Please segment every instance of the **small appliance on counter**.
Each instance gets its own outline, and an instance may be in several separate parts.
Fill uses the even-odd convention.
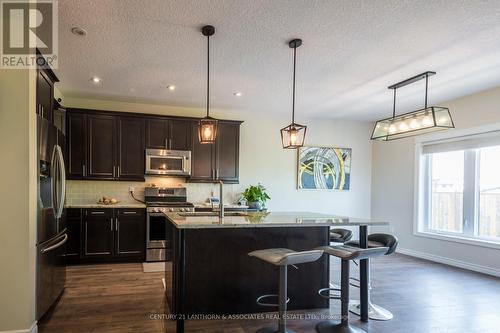
[[[146,246],[146,262],[163,261],[169,261],[171,257],[171,232],[168,227],[166,219],[163,213],[168,212],[194,212],[194,205],[187,201],[187,190],[183,187],[163,187],[149,186],[145,188],[145,200],[147,208],[147,223]]]

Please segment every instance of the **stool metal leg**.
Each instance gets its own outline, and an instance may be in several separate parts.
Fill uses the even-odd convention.
[[[348,319],[349,311],[349,290],[350,282],[349,284],[350,272],[350,260],[342,260],[341,269],[341,322],[339,323],[332,321],[328,321],[320,322],[316,327],[317,332],[322,333],[366,333],[365,331],[359,328],[349,325]]]
[[[257,333],[294,333],[293,331],[287,330],[286,324],[287,324],[286,320],[287,304],[288,299],[287,292],[287,275],[288,269],[287,271],[288,266],[280,266],[279,291],[279,312],[278,331],[274,328],[270,327],[265,327],[258,330]]]

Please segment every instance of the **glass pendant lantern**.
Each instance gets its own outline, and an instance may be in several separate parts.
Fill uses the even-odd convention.
[[[206,117],[200,119],[198,127],[199,141],[202,144],[211,144],[215,143],[217,135],[218,125],[218,120],[209,116],[209,96],[210,92],[209,88],[210,80],[210,41],[209,43],[210,36],[214,35],[215,31],[214,27],[210,25],[202,27],[202,34],[207,37],[207,100],[206,104],[207,110]]]
[[[289,42],[289,47],[294,49],[293,58],[293,77],[292,110],[292,123],[285,127],[280,130],[281,134],[282,145],[284,149],[295,149],[303,146],[306,134],[307,126],[295,123],[295,89],[296,57],[296,50],[302,43],[302,39],[295,39]]]
[[[388,87],[388,89],[393,89],[394,93],[393,112],[392,117],[377,121],[374,127],[371,138],[372,140],[387,141],[404,138],[420,134],[428,133],[446,129],[454,128],[454,124],[449,109],[445,107],[427,105],[428,83],[428,77],[437,73],[429,71],[405,80]],[[425,108],[396,116],[396,89],[415,82],[425,78]]]

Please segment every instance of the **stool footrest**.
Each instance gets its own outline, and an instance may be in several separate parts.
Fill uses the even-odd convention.
[[[331,293],[332,291],[337,292],[341,292],[341,289],[339,288],[323,288],[319,290],[318,289],[318,294],[322,297],[326,299],[337,299],[335,300],[341,299],[341,298],[340,294],[336,295],[332,295]]]
[[[277,307],[280,305],[277,303],[269,303],[263,302],[264,299],[273,297],[278,298],[279,298],[279,295],[275,294],[268,294],[260,296],[256,299],[256,303],[259,305],[267,307]],[[288,297],[286,303],[289,303],[290,299]]]

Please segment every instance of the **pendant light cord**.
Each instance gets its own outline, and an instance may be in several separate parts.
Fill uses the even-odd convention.
[[[428,101],[428,74],[426,74],[425,77],[425,109],[427,109]]]
[[[209,40],[210,36],[207,36],[207,117],[209,117],[209,94],[210,72],[210,44]]]
[[[293,90],[292,97],[293,95],[292,106],[292,124],[294,124],[295,104],[295,87],[296,65],[296,50],[297,46],[295,44],[294,48],[294,52],[293,59],[294,57],[293,70]]]
[[[398,89],[394,88],[394,96],[393,100],[394,98],[393,105],[393,119],[395,118],[396,108],[396,90]]]

